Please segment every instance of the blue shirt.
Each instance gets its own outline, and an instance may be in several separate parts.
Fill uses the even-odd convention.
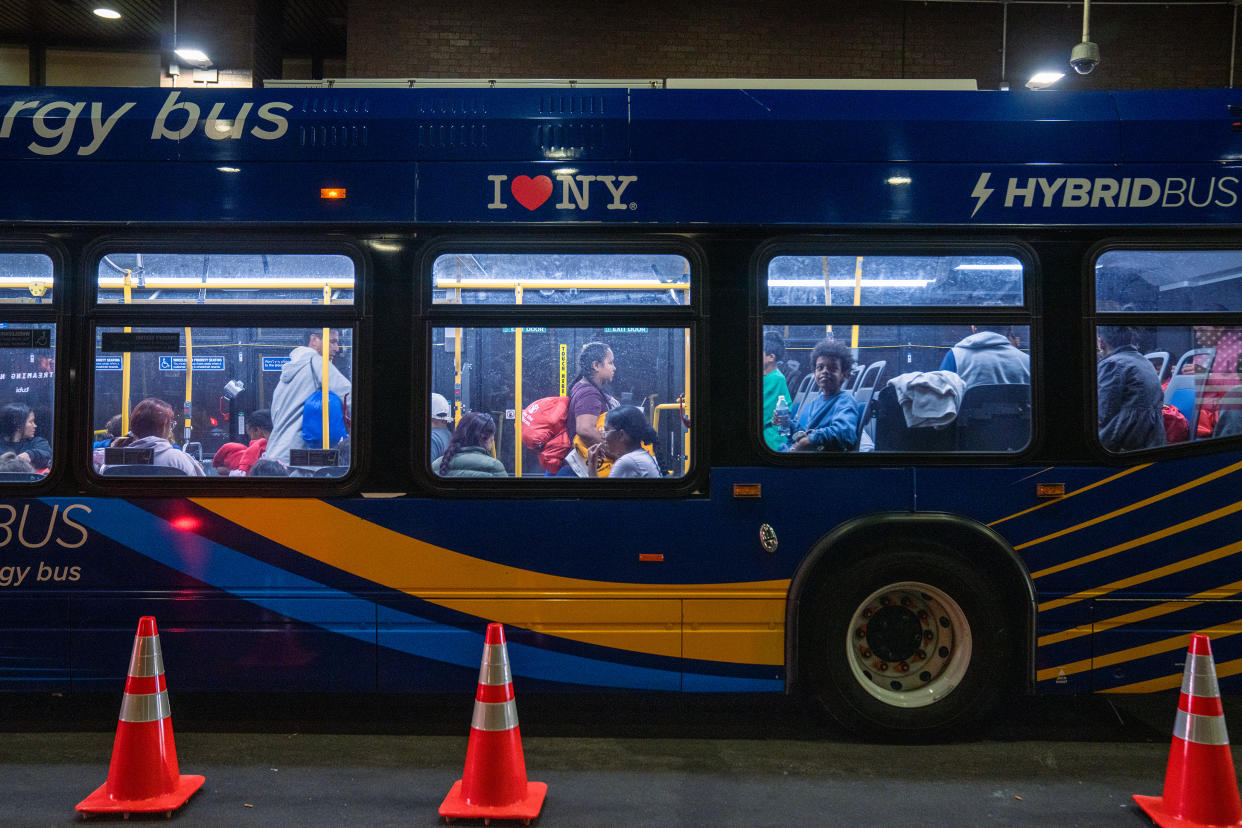
[[[851,393],[842,390],[832,397],[825,399],[822,394],[806,400],[800,408],[794,420],[794,431],[805,431],[813,447],[821,451],[847,451],[856,449],[858,442],[858,424],[861,408]],[[791,441],[781,450],[790,451],[794,445]]]

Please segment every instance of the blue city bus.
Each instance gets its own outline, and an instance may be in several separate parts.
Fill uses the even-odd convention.
[[[0,689],[44,693],[115,691],[138,616],[157,617],[170,684],[179,692],[471,693],[486,623],[504,622],[518,692],[795,692],[816,698],[843,724],[868,738],[933,739],[965,732],[1013,693],[1138,693],[1178,687],[1189,633],[1211,634],[1223,690],[1236,689],[1242,662],[1239,577],[1242,378],[1242,103],[1232,91],[1065,93],[656,88],[620,85],[493,88],[486,84],[422,88],[188,89],[16,88],[0,89],[0,166],[5,184],[0,273]],[[614,454],[638,452],[654,477],[578,476],[597,455],[533,440],[533,409],[575,392],[573,427]],[[636,408],[652,432],[618,450],[612,406]],[[456,434],[442,469],[434,428]],[[465,456],[477,476],[441,475]],[[833,405],[853,419],[815,420]]]

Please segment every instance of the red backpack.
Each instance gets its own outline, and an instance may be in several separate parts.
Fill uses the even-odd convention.
[[[559,471],[570,448],[566,426],[569,396],[556,396],[538,399],[523,409],[521,417],[522,427],[522,443],[525,447],[539,452],[539,463],[544,469],[554,474]]]

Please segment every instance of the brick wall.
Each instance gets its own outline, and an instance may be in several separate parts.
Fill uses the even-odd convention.
[[[740,0],[670,2],[597,0],[492,3],[481,0],[369,0],[349,3],[346,73],[348,77],[601,77],[624,78],[691,77],[976,78],[982,88],[996,88],[1003,78],[1017,89],[1039,68],[1068,68],[1069,51],[1081,36],[1082,5],[1010,4],[1005,78],[1001,77],[1002,6],[990,3],[903,3],[887,0],[865,2]],[[1105,6],[1092,7],[1092,38],[1102,50],[1102,64],[1091,76],[1066,78],[1062,88],[1112,89],[1226,86],[1228,81],[1232,9],[1225,5]]]

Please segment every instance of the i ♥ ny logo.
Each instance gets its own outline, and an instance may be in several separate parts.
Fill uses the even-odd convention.
[[[561,197],[551,205],[556,210],[589,210],[593,191],[599,194],[601,184],[606,191],[605,210],[638,210],[637,202],[622,200],[627,188],[639,179],[634,175],[587,175],[567,173],[534,176],[520,175],[513,178],[502,174],[488,175],[487,179],[491,184],[491,200],[487,205],[489,210],[504,210],[510,207],[510,198],[528,211],[534,211],[544,206],[553,196],[559,183]]]

